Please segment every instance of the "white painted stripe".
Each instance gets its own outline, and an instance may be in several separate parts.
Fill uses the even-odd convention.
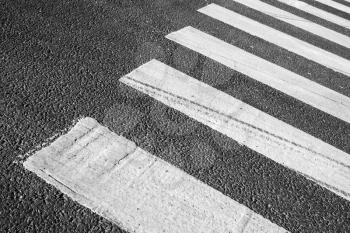
[[[225,233],[234,232],[260,232],[264,233],[273,232],[287,232],[287,231],[219,192],[177,168],[137,147],[134,143],[110,131],[90,118],[84,118],[77,123],[67,134],[60,137],[49,146],[39,151],[25,162],[24,166],[66,194],[74,200],[130,232],[142,233],[149,232],[189,233],[198,232],[221,232]]]
[[[314,0],[321,3],[325,5],[327,5],[333,8],[337,9],[346,13],[350,14],[350,7],[347,6],[343,4],[330,0]]]
[[[342,34],[327,28],[308,20],[288,12],[273,6],[265,3],[259,0],[232,0],[234,1],[261,12],[285,22],[314,34],[321,37],[334,42],[345,47],[350,48],[350,38]]]
[[[350,28],[350,21],[346,19],[323,10],[310,5],[304,2],[296,0],[276,0],[278,1],[291,6],[308,13],[328,21],[337,24],[346,28]]]
[[[215,4],[211,4],[198,10],[200,12],[241,30],[275,44],[289,51],[330,68],[334,70],[342,73],[350,77],[350,61],[339,56],[322,49],[303,41],[265,25],[229,10]]]
[[[350,98],[314,82],[275,64],[267,61],[205,33],[191,27],[187,27],[165,36],[169,39],[174,41],[216,61],[242,73],[254,79],[308,104],[340,119],[350,123]]]
[[[220,91],[170,67],[156,60],[152,60],[120,79],[120,81],[187,115],[192,118],[216,130],[240,143],[281,164],[300,173],[324,187],[345,198],[350,201],[350,156],[344,152],[302,131],[287,124]]]

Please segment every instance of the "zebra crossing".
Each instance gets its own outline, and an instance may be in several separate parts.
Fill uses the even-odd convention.
[[[54,186],[74,200],[130,232],[289,232],[288,230],[188,174],[177,167],[138,147],[134,142],[114,133],[91,118],[82,118],[70,131],[30,157],[24,163],[24,167]],[[154,59],[142,65],[123,77],[119,81],[169,107],[245,146],[273,161],[300,174],[311,182],[317,184],[350,202],[350,155],[335,147],[235,98],[168,65]],[[350,124],[350,98],[226,42],[191,26],[187,26],[165,36],[167,39],[273,88],[345,122]],[[203,14],[246,32],[284,49],[350,77],[350,61],[346,59],[245,17],[216,4],[210,4],[197,10]],[[260,1],[247,1],[233,0],[264,13],[274,12],[273,16],[281,20],[348,48],[350,44],[350,38],[312,22],[308,21]],[[343,27],[350,28],[349,21],[299,1],[277,1],[293,6]],[[339,3],[332,2],[328,6],[339,7]],[[317,0],[325,5],[327,0]]]

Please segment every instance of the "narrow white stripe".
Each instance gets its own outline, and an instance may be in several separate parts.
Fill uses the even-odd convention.
[[[312,6],[304,2],[296,0],[276,0],[278,1],[296,8],[313,15],[333,23],[337,24],[346,28],[350,28],[350,21],[346,19],[330,13],[328,12]]]
[[[281,164],[300,173],[324,187],[345,198],[350,201],[350,156],[344,152],[316,138],[273,117],[205,84],[158,61],[153,60],[123,77],[120,81],[154,98],[159,101],[224,134],[240,143]]]
[[[157,233],[166,232],[172,233],[215,232],[227,233],[232,232],[260,232],[264,233],[273,232],[287,232],[287,231],[205,184],[177,168],[139,148],[133,143],[124,138],[113,133],[90,118],[83,118],[67,134],[60,137],[49,146],[36,153],[24,163],[25,167],[56,187],[74,200],[129,231],[138,233],[153,232]]]
[[[316,1],[334,8],[347,13],[350,14],[350,7],[347,6],[331,0],[314,0]]]
[[[275,44],[289,51],[297,54],[320,64],[342,73],[350,77],[350,61],[334,54],[303,41],[284,33],[241,15],[215,4],[211,4],[198,10],[200,12],[223,22],[258,37]]]
[[[336,117],[350,123],[350,98],[323,86],[270,62],[256,56],[205,33],[191,27],[187,27],[172,33],[165,37],[187,47],[212,59],[244,74],[256,80],[272,87],[310,105]]]
[[[329,29],[313,22],[273,6],[265,3],[259,0],[234,0],[234,1],[244,5],[253,9],[264,13],[268,15],[276,18],[282,21],[310,32],[316,35],[326,39],[334,42],[345,47],[350,48],[350,38],[344,35]]]

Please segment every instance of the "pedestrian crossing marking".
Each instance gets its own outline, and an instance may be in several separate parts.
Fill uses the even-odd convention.
[[[320,18],[328,21],[346,28],[350,28],[350,21],[346,19],[328,12],[318,8],[312,6],[304,2],[296,0],[276,0],[278,1],[291,6],[308,13]]]
[[[290,71],[247,52],[232,45],[218,39],[210,35],[191,27],[186,27],[166,36],[167,38],[195,51],[233,69],[238,71],[256,80],[272,87],[310,105],[349,123],[350,123],[350,98],[318,84],[312,81]]]
[[[330,68],[338,72],[340,72],[350,77],[350,60],[348,60],[339,56],[322,49],[303,41],[277,30],[241,15],[215,4],[211,4],[198,10],[200,12],[213,18],[244,31],[250,34],[261,38],[267,41],[306,58]]]
[[[156,60],[152,60],[120,79],[121,82],[132,87],[177,110],[246,146],[282,165],[296,171],[342,197],[350,201],[350,156],[346,153],[314,137],[236,99],[181,72]]]
[[[350,37],[347,36],[327,28],[311,21],[303,18],[281,9],[268,4],[259,0],[232,0],[234,1],[273,17],[277,19],[309,32],[313,34],[348,48],[350,48]]]
[[[132,142],[112,132],[91,118],[83,118],[66,134],[60,137],[50,145],[46,147],[27,159],[24,164],[25,168],[33,172],[50,184],[54,186],[74,200],[130,232],[141,233],[148,232],[191,233],[206,233],[258,232],[262,233],[275,232],[289,232],[278,226],[230,198],[205,184],[172,165],[138,147]]]
[[[240,232],[289,232],[284,229],[163,160],[143,150],[130,141],[114,133],[91,118],[83,118],[70,131],[33,155],[24,162],[24,167],[54,186],[74,200],[128,231],[137,233],[146,232]],[[281,121],[156,60],[151,60],[119,80],[124,83],[168,106],[177,110],[213,129],[211,132],[219,132],[276,162],[300,174],[349,201],[350,197],[350,158],[348,154],[312,136]],[[187,27],[176,32],[169,34],[167,38],[206,56],[323,111],[349,123],[350,103],[349,98],[276,65],[193,28]],[[276,18],[348,48],[350,43],[348,37],[317,24],[259,1],[245,0],[234,0],[264,13],[271,10]],[[214,18],[224,17],[227,12],[219,12],[225,8],[212,4],[199,10]],[[253,34],[260,30],[247,28],[247,32]],[[297,6],[306,6],[303,2],[295,1]],[[330,21],[335,20],[339,23],[339,19],[334,14]],[[334,60],[330,59],[324,66],[328,66]],[[235,20],[245,17],[237,14]],[[237,21],[231,21],[231,26],[236,25]],[[317,62],[322,64],[326,56]],[[288,43],[297,43],[294,38]],[[241,22],[240,27],[249,25]],[[315,0],[323,3],[327,0]],[[231,20],[231,16],[223,19]],[[348,63],[342,66],[347,67]]]

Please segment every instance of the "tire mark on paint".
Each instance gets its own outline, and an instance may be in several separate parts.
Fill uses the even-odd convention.
[[[278,142],[278,140],[284,142],[291,145],[289,149],[301,152],[296,150],[292,146],[294,146],[307,151],[313,154],[317,155],[344,167],[350,170],[350,166],[348,165],[333,159],[326,155],[299,144],[288,139],[272,133],[256,126],[238,119],[237,118],[206,106],[205,106],[194,101],[161,89],[157,87],[148,84],[135,79],[127,75],[123,77],[137,84],[136,85],[129,84],[136,89],[140,89],[146,93],[152,93],[153,95],[157,95],[163,98],[167,98],[170,101],[183,105],[187,103],[191,104],[203,109],[207,110],[208,112],[197,110],[202,112],[204,114],[209,115],[209,113],[215,114],[219,115],[224,118],[223,122],[227,123],[231,120],[236,122],[249,128],[247,129],[243,127],[243,130],[248,131],[251,133],[255,130],[261,133],[272,137],[272,138],[278,139],[274,142],[281,146],[284,144]],[[167,95],[173,98],[172,100],[168,97],[161,94],[160,93]],[[264,139],[270,140],[266,135]],[[138,84],[147,88],[143,88],[137,85]],[[256,136],[264,137],[263,135],[258,135]],[[155,90],[153,92],[149,89]]]

